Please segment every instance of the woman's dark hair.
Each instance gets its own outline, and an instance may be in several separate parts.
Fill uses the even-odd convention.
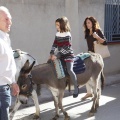
[[[58,18],[55,22],[59,22],[60,24],[60,32],[69,32],[70,30],[70,25],[68,20],[67,17],[60,17],[62,18]]]
[[[96,32],[97,29],[100,29],[99,23],[98,22],[94,17],[90,16],[86,18],[83,25],[84,27],[85,39],[89,36],[90,30],[87,28],[86,21],[89,20],[92,22],[92,31],[93,33]]]

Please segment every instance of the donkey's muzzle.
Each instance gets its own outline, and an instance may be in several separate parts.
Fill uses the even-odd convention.
[[[18,97],[19,101],[23,104],[27,104],[28,98],[27,96],[23,95],[19,95]]]

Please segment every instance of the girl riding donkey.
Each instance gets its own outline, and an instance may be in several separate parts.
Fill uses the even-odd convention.
[[[70,31],[70,25],[68,19],[65,17],[61,17],[63,18],[58,18],[55,22],[56,27],[57,31],[54,42],[52,46],[52,48],[50,52],[50,58],[51,60],[55,60],[57,57],[55,55],[55,50],[57,47],[61,58],[63,58],[66,63],[68,74],[69,72],[70,77],[72,80],[74,84],[74,89],[73,98],[76,98],[77,97],[79,93],[79,89],[78,87],[76,74],[74,73],[73,68],[74,60],[73,62],[74,55],[71,42],[72,40],[71,34]]]

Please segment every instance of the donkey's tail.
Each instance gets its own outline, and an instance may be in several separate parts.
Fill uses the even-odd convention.
[[[101,76],[101,89],[103,90],[105,83],[105,79],[104,74],[102,69]]]

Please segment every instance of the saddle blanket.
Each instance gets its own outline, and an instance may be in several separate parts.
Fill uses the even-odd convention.
[[[86,68],[84,61],[86,59],[90,57],[90,54],[88,53],[79,53],[81,54],[76,55],[74,59],[74,65],[73,69],[76,74],[79,74],[84,72]],[[66,66],[64,64],[60,59],[56,59],[54,62],[54,64],[57,76],[58,79],[61,79],[65,77],[67,72],[66,70]]]
[[[20,54],[27,54],[29,53],[19,50],[21,49],[15,49],[17,50],[13,50],[13,53],[14,59],[18,58],[22,55]]]

